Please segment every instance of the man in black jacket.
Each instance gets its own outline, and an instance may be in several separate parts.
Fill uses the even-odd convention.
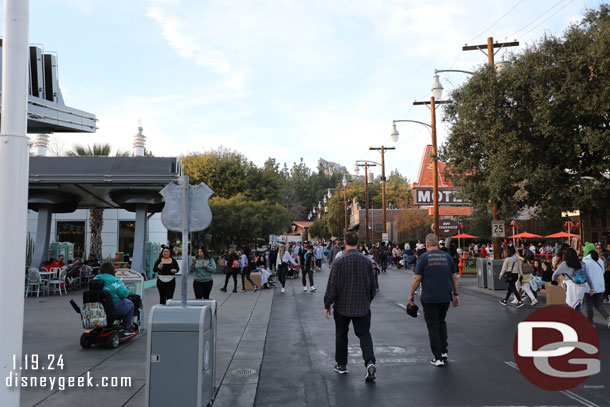
[[[324,298],[324,317],[329,318],[332,306],[334,306],[334,317],[336,330],[335,371],[341,374],[347,374],[348,340],[348,329],[351,320],[356,335],[359,339],[366,370],[366,382],[374,382],[376,370],[372,338],[370,332],[371,316],[370,305],[376,293],[375,275],[372,263],[369,259],[357,251],[358,236],[354,233],[349,232],[345,234],[345,250],[342,256],[333,261]]]

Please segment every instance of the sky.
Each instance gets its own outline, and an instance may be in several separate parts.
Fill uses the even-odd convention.
[[[390,137],[393,119],[409,119],[430,123],[430,110],[425,106],[413,106],[413,100],[429,100],[434,69],[475,70],[488,60],[481,51],[461,51],[463,45],[485,44],[491,35],[497,42],[518,40],[522,46],[499,51],[496,60],[505,52],[518,52],[547,34],[560,35],[570,24],[578,22],[587,8],[597,8],[602,1],[577,0],[255,0],[30,0],[29,42],[57,54],[59,83],[67,106],[94,113],[99,120],[96,134],[53,134],[50,148],[56,153],[72,149],[75,144],[110,143],[114,149],[130,150],[140,121],[147,137],[147,148],[157,156],[173,156],[225,147],[239,151],[259,166],[270,156],[282,164],[303,161],[314,169],[319,158],[345,165],[352,173],[356,159],[380,161],[380,152],[368,150],[382,145],[396,148],[385,155],[386,173],[395,170],[415,181],[423,151],[431,136],[424,125],[399,123],[400,140],[395,144]],[[445,94],[468,79],[465,73],[442,73],[440,77]],[[442,121],[442,107],[437,113],[439,144],[443,143],[449,129]]]

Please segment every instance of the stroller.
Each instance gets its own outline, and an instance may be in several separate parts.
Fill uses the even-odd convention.
[[[295,279],[299,277],[300,268],[297,264],[297,266],[290,264],[289,265],[287,274],[287,278],[290,278]]]
[[[117,348],[120,343],[131,339],[139,334],[140,328],[140,317],[142,309],[142,304],[141,297],[136,294],[130,294],[127,298],[131,300],[134,304],[134,315],[132,324],[133,334],[128,336],[123,335],[124,330],[121,317],[117,315],[113,315],[114,309],[114,305],[110,293],[103,290],[104,284],[103,280],[91,280],[89,283],[89,289],[83,292],[83,308],[79,307],[74,300],[70,300],[70,303],[76,312],[80,314],[83,326],[85,330],[80,339],[80,345],[84,348],[88,348],[92,345],[103,345],[111,349]]]

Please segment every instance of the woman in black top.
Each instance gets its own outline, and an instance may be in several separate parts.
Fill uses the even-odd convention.
[[[159,258],[155,263],[154,268],[158,273],[157,284],[160,300],[160,304],[165,305],[167,299],[172,299],[175,289],[176,284],[175,281],[175,274],[180,270],[177,261],[172,257],[172,253],[169,247],[164,247]]]
[[[225,274],[226,274],[224,286],[220,290],[226,293],[228,283],[231,276],[233,277],[234,285],[233,293],[237,293],[237,276],[241,270],[239,258],[234,248],[233,247],[225,257]],[[234,264],[236,260],[237,264]]]
[[[265,252],[262,252],[258,254],[255,259],[255,264],[257,268],[262,266],[266,266],[266,259],[264,253]]]

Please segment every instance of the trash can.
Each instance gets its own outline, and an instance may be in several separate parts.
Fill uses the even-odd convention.
[[[477,281],[477,287],[480,288],[487,288],[488,285],[487,280],[487,260],[489,259],[483,258],[476,258]]]
[[[508,287],[507,283],[504,282],[504,280],[499,280],[499,277],[502,267],[504,259],[493,260],[491,259],[487,259],[487,265],[486,269],[487,273],[487,288],[493,290],[506,290]]]
[[[211,405],[214,385],[212,375],[215,355],[211,352],[214,338],[212,309],[210,305],[186,307],[156,305],[151,310],[149,320],[147,345],[146,406],[150,407],[176,405],[187,407],[202,407]]]
[[[213,388],[212,397],[212,401],[215,397],[216,391],[215,383],[216,385],[216,348],[217,326],[217,300],[207,300],[187,299],[187,307],[201,307],[206,305],[211,307],[212,315],[212,319],[213,339],[211,348],[211,352],[213,356],[212,361],[212,384]],[[181,306],[181,300],[177,299],[171,299],[166,302],[166,306]]]

